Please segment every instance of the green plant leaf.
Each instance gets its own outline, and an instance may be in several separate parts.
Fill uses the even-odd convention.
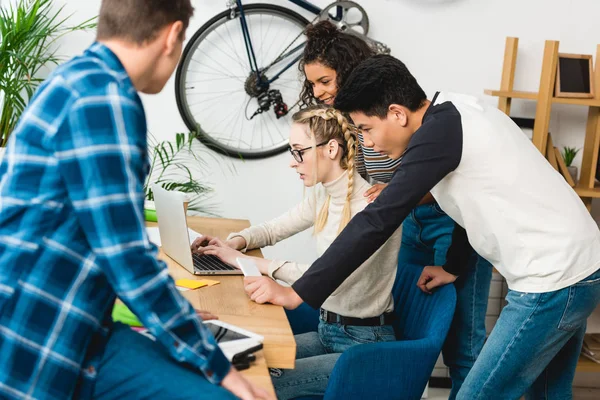
[[[16,0],[0,8],[0,87],[4,95],[3,103],[0,112],[0,146],[6,145],[8,139],[27,104],[43,80],[37,75],[43,67],[49,68],[61,62],[61,57],[56,56],[56,40],[73,31],[87,30],[95,27],[95,17],[73,26],[65,26],[71,16],[62,17],[64,6],[54,7],[51,0]]]
[[[564,147],[562,152],[561,154],[565,163],[567,167],[571,166],[572,163],[574,159],[580,150],[573,147]]]

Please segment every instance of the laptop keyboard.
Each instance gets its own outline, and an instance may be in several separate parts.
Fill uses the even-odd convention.
[[[193,262],[195,270],[202,272],[203,271],[212,271],[216,272],[223,271],[238,271],[238,269],[227,264],[222,261],[217,257],[213,255],[200,255],[193,253]]]

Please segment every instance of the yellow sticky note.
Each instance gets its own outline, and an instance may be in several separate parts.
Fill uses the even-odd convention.
[[[205,284],[210,287],[211,286],[215,285],[220,283],[220,281],[215,280],[203,279],[196,282],[201,282]]]
[[[180,279],[175,281],[175,284],[178,286],[190,289],[196,289],[207,285],[205,282],[197,280],[185,279]]]

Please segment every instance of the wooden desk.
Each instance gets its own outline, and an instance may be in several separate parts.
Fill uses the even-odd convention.
[[[296,346],[292,331],[283,308],[279,306],[269,305],[260,305],[251,301],[246,294],[243,288],[243,276],[230,276],[210,275],[203,278],[215,279],[221,281],[218,285],[182,292],[195,308],[212,312],[225,322],[231,323],[261,335],[265,337],[263,350],[264,358],[259,356],[255,365],[248,370],[243,371],[244,375],[262,387],[273,390],[267,366],[277,368],[294,368],[295,362]],[[251,225],[247,220],[226,219],[198,217],[188,217],[188,226],[199,233],[225,239],[229,233],[239,231]],[[167,256],[161,250],[158,256],[168,264],[170,274],[175,279],[185,278],[192,279],[202,279],[203,277],[193,275]],[[251,255],[262,257],[261,251],[257,250],[247,253]],[[156,226],[156,223],[147,223],[148,226]]]

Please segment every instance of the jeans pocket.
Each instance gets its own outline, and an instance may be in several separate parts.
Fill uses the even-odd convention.
[[[359,326],[345,325],[341,327],[345,335],[353,341],[359,343],[372,343],[377,342],[377,336],[374,331],[373,327],[365,326]]]
[[[386,342],[393,341],[397,340],[395,335],[395,331],[391,325],[386,325],[382,326],[372,327],[375,334],[377,342]]]
[[[558,326],[559,329],[565,331],[575,331],[585,324],[587,319],[597,306],[600,301],[600,270],[581,281],[563,290],[568,290],[567,300],[564,311]]]

